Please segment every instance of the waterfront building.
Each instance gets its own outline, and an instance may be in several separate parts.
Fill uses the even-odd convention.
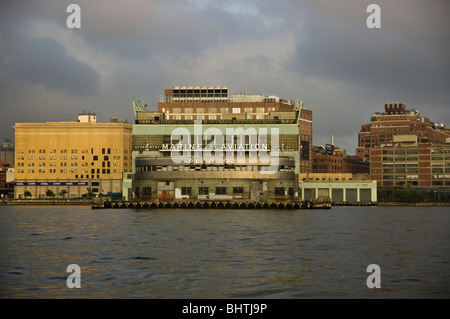
[[[416,135],[418,143],[429,143],[446,144],[446,139],[450,138],[450,129],[442,124],[434,123],[427,118],[420,115],[419,111],[415,110],[407,110],[404,103],[399,102],[397,103],[389,103],[385,104],[385,111],[382,113],[375,113],[371,118],[370,123],[363,124],[358,135],[358,146],[356,150],[357,156],[363,160],[370,161],[370,157],[371,149],[382,144],[392,143],[395,135]]]
[[[384,144],[370,148],[370,155],[371,160],[370,169],[370,177],[378,181],[378,187],[393,187],[404,188],[402,187],[446,188],[450,188],[450,138],[446,144],[441,144],[425,142],[416,135],[397,135],[393,137],[393,142]]]
[[[277,96],[264,94],[249,94],[245,93],[231,94],[228,86],[197,86],[183,87],[177,86],[170,89],[166,89],[158,104],[158,111],[163,113],[165,120],[208,120],[212,121],[219,120],[245,120],[249,123],[256,125],[263,119],[268,120],[272,116],[272,120],[277,118],[276,112],[289,111],[293,111],[296,101],[284,99]],[[300,160],[300,172],[312,172],[312,148],[313,134],[312,130],[313,124],[312,111],[301,106],[298,116],[298,132],[300,139],[300,144],[303,151]]]
[[[4,160],[0,160],[0,198],[12,197],[13,192],[14,178],[14,168],[12,164],[8,163],[7,164]]]
[[[287,110],[269,110],[267,116],[249,119],[241,113],[222,114],[221,118],[174,117],[165,109],[158,112],[149,112],[133,102],[136,119],[133,129],[133,172],[124,175],[124,187],[123,194],[127,200],[136,199],[168,201],[185,199],[266,202],[270,200],[297,200],[299,195],[298,177],[302,167],[309,169],[311,165],[311,140],[302,140],[301,136],[312,136],[312,113],[304,108],[303,104],[291,101],[291,105],[286,105]],[[303,133],[300,129],[300,121],[304,124]],[[232,103],[215,101],[203,103]],[[173,102],[174,96],[169,103],[186,103],[184,102]],[[216,95],[217,99],[226,97]],[[302,120],[302,116],[309,117]],[[302,166],[302,162],[309,163]]]
[[[375,180],[367,179],[368,175],[364,174],[340,173],[309,173],[307,174],[300,174],[300,180],[299,184],[301,197],[305,200],[316,200],[319,198],[325,198],[329,197],[333,203],[371,203],[377,201],[377,183]]]
[[[132,124],[124,122],[118,122],[116,118],[112,118],[110,123],[97,123],[96,115],[90,112],[79,114],[77,121],[36,123],[15,123],[15,153],[16,167],[14,192],[16,198],[23,198],[25,193],[31,194],[31,198],[46,198],[48,190],[56,196],[60,195],[66,198],[79,198],[90,191],[94,195],[121,195],[122,187],[122,174],[131,171],[131,142]]]

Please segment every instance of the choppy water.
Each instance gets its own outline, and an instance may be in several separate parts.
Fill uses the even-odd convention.
[[[450,209],[421,207],[334,207],[330,210],[229,210],[163,209],[142,210],[122,209],[92,210],[88,207],[20,207],[2,206],[0,210],[0,298],[287,298],[450,298]],[[381,289],[369,289],[366,285],[367,274],[366,269],[369,264],[378,264],[381,269]],[[69,264],[78,264],[81,269],[81,289],[69,289],[65,282],[70,274],[65,271]]]

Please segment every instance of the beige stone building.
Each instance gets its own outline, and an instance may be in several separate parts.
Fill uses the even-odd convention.
[[[116,118],[112,118],[110,123],[97,123],[95,114],[79,114],[77,122],[15,123],[15,155],[16,169],[14,189],[15,198],[24,198],[25,192],[33,198],[46,198],[48,189],[57,197],[72,198],[78,198],[88,193],[88,187],[95,194],[120,194],[122,190],[122,174],[131,171],[132,124],[118,122]]]

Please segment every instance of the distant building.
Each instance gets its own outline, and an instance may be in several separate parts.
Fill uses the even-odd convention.
[[[11,166],[13,165],[2,160],[0,160],[0,198],[11,197],[13,196],[14,187],[14,167]]]
[[[345,150],[341,149],[337,146],[333,144],[326,144],[325,146],[321,145],[317,145],[313,147],[312,168],[312,173],[342,173],[365,174],[369,174],[370,170],[369,163],[363,162],[356,156],[351,156],[346,154]]]
[[[358,135],[358,146],[356,150],[357,156],[363,160],[370,161],[370,156],[371,148],[393,142],[393,137],[397,135],[416,135],[418,143],[431,143],[446,144],[446,139],[450,138],[450,128],[446,127],[442,124],[433,123],[427,118],[420,116],[419,111],[413,110],[407,110],[405,103],[386,103],[384,113],[376,113],[371,118],[370,123],[361,125],[360,131]]]
[[[95,195],[102,194],[121,194],[122,188],[122,174],[131,171],[131,139],[132,125],[128,123],[118,123],[116,119],[112,119],[111,123],[97,123],[96,114],[84,113],[78,116],[78,122],[15,123],[15,141],[16,145],[15,154],[16,161],[15,184],[15,198],[23,198],[26,191],[32,194],[32,198],[39,198],[46,197],[46,191],[50,190],[56,195],[65,190],[65,197],[73,198],[80,197],[88,192],[89,187]]]
[[[370,177],[378,181],[378,187],[419,187],[450,188],[450,142],[445,144],[428,143],[422,142],[417,135],[395,135],[392,143],[386,143],[379,146],[371,147],[370,152],[371,163],[370,166]]]
[[[5,140],[1,146],[0,147],[0,161],[4,161],[6,163],[10,164],[14,164],[14,147],[12,143],[9,139],[5,139]]]

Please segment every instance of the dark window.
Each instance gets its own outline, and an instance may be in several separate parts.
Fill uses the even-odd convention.
[[[284,187],[275,187],[275,195],[283,195],[285,194],[285,190]]]
[[[243,187],[233,187],[233,194],[243,194]]]
[[[171,136],[169,135],[163,135],[163,144],[170,144],[171,140]]]
[[[104,156],[104,161],[109,161],[109,156]]]
[[[208,187],[199,187],[199,195],[207,195],[209,194],[209,190]]]
[[[192,188],[190,187],[182,187],[182,195],[191,195],[192,191]]]
[[[98,156],[93,156],[93,160],[96,161],[98,160]]]
[[[102,154],[105,154],[105,148],[102,148]]]
[[[216,195],[226,195],[226,187],[216,187]]]

